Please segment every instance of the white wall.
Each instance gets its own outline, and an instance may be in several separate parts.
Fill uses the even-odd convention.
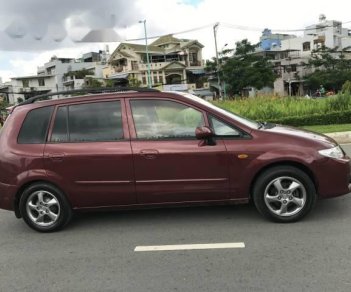
[[[34,76],[26,79],[24,80],[28,80],[28,87],[23,87],[23,79],[17,79],[15,78],[11,79],[11,83],[13,90],[14,94],[13,97],[14,101],[12,102],[17,103],[17,99],[20,98],[24,99],[24,95],[23,92],[30,92],[32,87],[36,91],[56,91],[56,80],[55,76],[48,77],[38,76]],[[44,79],[45,85],[43,86],[39,86],[39,79]]]

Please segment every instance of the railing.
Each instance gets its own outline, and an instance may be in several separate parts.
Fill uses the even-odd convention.
[[[191,61],[190,64],[190,66],[202,66],[202,62],[200,61]]]

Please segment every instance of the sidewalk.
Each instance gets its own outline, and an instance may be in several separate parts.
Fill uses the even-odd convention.
[[[332,138],[338,142],[338,143],[343,144],[351,143],[351,131],[346,131],[348,132],[344,132],[328,133],[324,134]]]

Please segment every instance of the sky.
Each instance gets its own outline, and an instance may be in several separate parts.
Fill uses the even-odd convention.
[[[257,44],[263,28],[269,28],[273,30],[288,30],[301,29],[309,25],[317,23],[320,14],[325,14],[328,20],[338,20],[344,22],[344,27],[351,28],[350,0],[322,0],[316,1],[296,0],[292,1],[270,0],[249,0],[243,1],[223,0],[67,0],[0,0],[0,77],[4,83],[12,77],[35,75],[38,67],[49,61],[52,56],[78,58],[85,52],[102,50],[108,45],[111,53],[119,43],[127,40],[142,39],[133,43],[144,43],[144,27],[140,20],[146,20],[148,38],[172,33],[179,38],[196,39],[205,46],[203,50],[203,59],[209,59],[215,55],[213,24],[220,22],[217,32],[218,50],[225,48],[234,48],[235,42],[245,39]],[[116,38],[110,42],[79,42],[88,33],[92,30],[112,30],[116,32]],[[297,36],[303,32],[295,32]]]

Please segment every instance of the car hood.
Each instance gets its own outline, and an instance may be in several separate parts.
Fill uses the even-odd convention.
[[[321,143],[325,145],[329,145],[331,148],[339,144],[333,139],[325,135],[298,128],[280,125],[275,125],[277,126],[264,130],[274,133],[286,135],[290,136],[309,140]]]

